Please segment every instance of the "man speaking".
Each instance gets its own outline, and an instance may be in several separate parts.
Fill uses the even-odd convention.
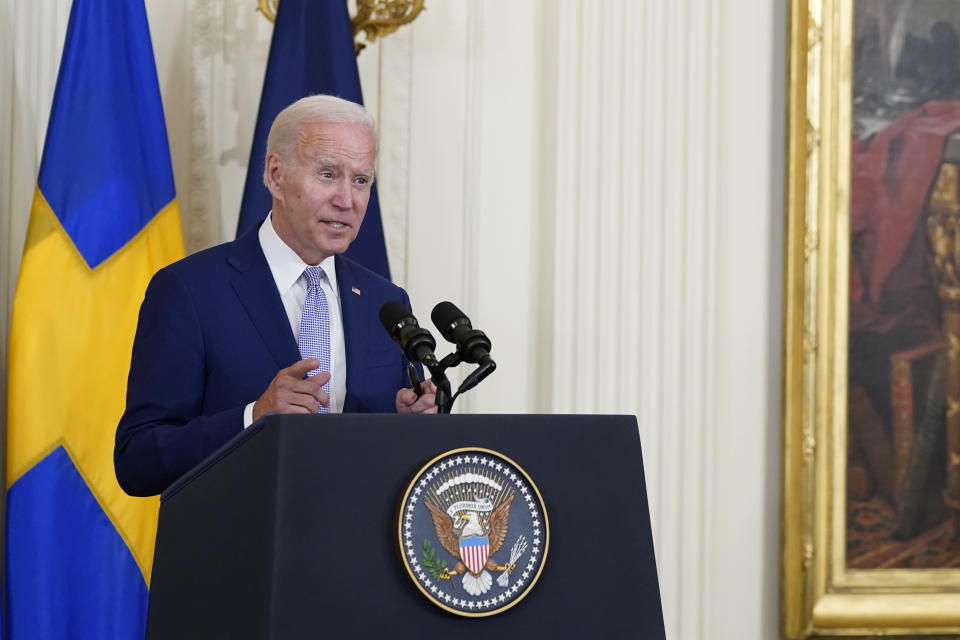
[[[406,358],[378,323],[378,310],[387,301],[400,300],[409,307],[407,292],[341,255],[357,236],[371,194],[377,147],[372,119],[360,105],[329,96],[311,96],[286,107],[275,119],[268,135],[264,181],[272,197],[272,210],[260,227],[231,242],[194,254],[156,273],[145,294],[133,348],[125,412],[118,425],[114,458],[118,482],[128,494],[144,496],[158,493],[258,418],[269,413],[384,412],[436,412],[434,385],[426,381],[421,398],[406,386]]]

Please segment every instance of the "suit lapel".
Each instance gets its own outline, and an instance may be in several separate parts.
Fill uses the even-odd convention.
[[[363,385],[364,364],[367,360],[370,326],[369,319],[373,311],[369,308],[370,304],[364,296],[356,273],[351,264],[340,256],[335,256],[336,270],[344,330],[345,349],[347,365],[346,390],[343,412],[354,412],[359,404],[358,394]]]
[[[239,272],[232,284],[240,301],[280,369],[285,368],[301,359],[298,348],[290,327],[280,296],[259,242],[258,229],[255,228],[245,234],[234,243],[228,258],[228,263]]]

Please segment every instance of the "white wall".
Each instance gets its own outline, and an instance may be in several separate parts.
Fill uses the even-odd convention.
[[[433,303],[446,298],[460,305],[492,339],[499,371],[457,405],[462,412],[633,413],[640,421],[666,623],[669,638],[769,638],[777,636],[779,520],[778,506],[786,6],[742,0],[674,0],[668,3],[627,0],[468,0],[432,2],[416,23],[367,48],[359,58],[365,95],[382,128],[378,179],[391,269],[413,298],[416,314],[425,322]],[[272,27],[250,4],[225,0],[147,0],[188,251],[229,239],[233,234]],[[4,1],[0,13],[0,318],[4,337],[69,6],[68,0]]]
[[[705,496],[712,527],[704,575],[710,633],[704,632],[701,638],[778,638],[780,492],[784,225],[787,3],[724,2],[716,17],[719,23],[719,69],[717,205],[719,213],[714,244],[716,248],[716,358],[714,402],[715,431],[710,438],[709,490]]]

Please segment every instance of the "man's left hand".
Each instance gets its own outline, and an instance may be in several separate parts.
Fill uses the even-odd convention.
[[[396,397],[396,409],[398,413],[431,414],[437,413],[436,398],[436,387],[432,380],[428,380],[421,383],[421,387],[423,391],[423,395],[418,398],[416,392],[409,388],[403,388],[398,391]]]

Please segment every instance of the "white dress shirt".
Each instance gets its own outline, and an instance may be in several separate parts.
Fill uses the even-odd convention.
[[[259,240],[281,298],[294,337],[298,342],[302,313],[308,286],[307,278],[303,273],[308,265],[278,236],[273,226],[271,213],[259,228]],[[330,412],[341,414],[346,390],[346,363],[344,333],[339,293],[337,283],[334,257],[330,256],[319,264],[323,274],[320,281],[321,290],[327,299],[329,312],[331,357]],[[244,412],[244,429],[253,422],[253,403],[249,403]]]

